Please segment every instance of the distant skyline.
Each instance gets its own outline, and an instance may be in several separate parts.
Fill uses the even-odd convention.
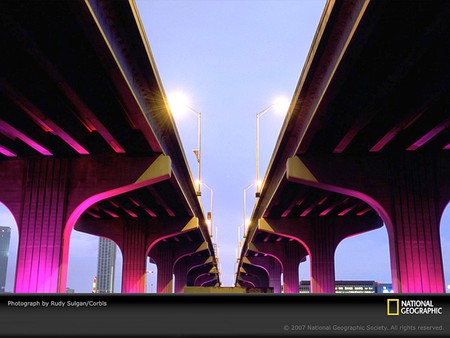
[[[243,189],[255,182],[255,124],[256,114],[266,108],[280,95],[291,99],[299,78],[325,4],[325,0],[137,0],[137,5],[166,95],[181,90],[190,98],[190,105],[202,113],[202,180],[214,190],[214,222],[218,228],[222,286],[233,286],[239,226],[243,224]],[[388,237],[385,226],[377,230],[344,240],[337,248],[335,256],[336,266],[335,280],[372,280],[391,283]],[[68,286],[78,292],[91,292],[93,278],[97,273],[98,237],[84,234],[74,231],[72,235],[69,262]],[[284,117],[271,110],[261,118],[260,149],[260,175],[264,178]],[[197,148],[197,125],[195,116],[187,114],[183,117],[176,117],[176,124],[193,178],[197,178],[197,162],[192,150]],[[6,291],[12,291],[13,279],[17,248],[17,228],[9,212],[0,204],[0,225],[12,226],[11,246]],[[446,285],[450,284],[450,208],[448,205],[441,224],[441,242],[443,254]],[[117,249],[115,291],[120,293],[122,253]],[[154,291],[156,287],[155,265],[149,265],[147,291]],[[247,217],[251,215],[255,200],[254,188],[247,190]],[[309,280],[309,261],[300,265],[300,280]],[[205,212],[209,211],[209,190],[204,188],[201,199]]]

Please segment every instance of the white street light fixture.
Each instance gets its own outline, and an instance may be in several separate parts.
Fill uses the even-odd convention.
[[[243,191],[243,228],[244,226],[243,233],[243,237],[246,238],[247,230],[250,224],[250,220],[247,219],[246,214],[246,193],[248,189],[256,185],[256,189],[258,189],[258,182],[248,185]]]
[[[259,172],[259,121],[260,117],[264,115],[268,111],[272,108],[275,108],[276,111],[280,113],[286,113],[289,107],[289,102],[285,97],[280,97],[273,101],[273,103],[263,110],[256,114],[256,190],[255,195],[257,198],[260,197],[262,183],[260,179]]]
[[[209,230],[211,239],[213,236],[213,214],[214,216],[213,207],[213,189],[205,183],[204,182],[200,182],[199,185],[199,191],[200,189],[200,185],[202,185],[206,187],[210,192],[210,212],[207,213],[207,222],[210,228]]]
[[[197,179],[195,183],[195,187],[197,196],[201,196],[201,112],[195,110],[189,105],[189,101],[187,97],[184,93],[180,92],[175,92],[168,96],[168,100],[171,111],[173,115],[177,115],[181,116],[187,109],[196,115],[198,119],[198,148],[193,150],[197,160],[198,173],[197,174]]]

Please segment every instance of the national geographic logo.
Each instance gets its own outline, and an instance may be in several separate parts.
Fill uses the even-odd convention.
[[[409,300],[391,299],[387,299],[387,314],[388,316],[409,315],[442,315],[443,311],[442,307],[438,307],[434,305],[432,300]]]

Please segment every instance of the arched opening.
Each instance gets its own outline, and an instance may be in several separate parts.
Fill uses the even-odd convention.
[[[16,269],[17,261],[18,243],[19,239],[18,228],[15,218],[8,208],[0,202],[0,293],[10,293],[14,292],[14,288]]]
[[[444,274],[446,293],[450,293],[450,258],[449,260],[450,254],[450,202],[444,210],[441,220],[440,225],[440,235],[442,255]]]
[[[373,281],[380,284],[380,288],[374,287],[375,292],[392,291],[392,280],[390,268],[389,241],[386,226],[364,233],[344,239],[337,247],[335,253],[335,273],[336,287],[340,281]],[[368,291],[363,288],[361,291]]]
[[[100,237],[92,235],[75,230],[73,230],[71,235],[70,242],[68,269],[67,292],[82,293],[89,293],[98,292],[99,281],[97,280],[98,276],[99,258],[104,261],[100,268],[103,269],[114,270],[109,275],[111,279],[113,293],[121,293],[122,269],[122,254],[120,249],[116,244],[114,249],[102,244],[103,252],[101,255],[99,250],[100,246]],[[113,253],[116,257],[108,257],[108,252]],[[107,267],[109,262],[113,262],[114,268],[111,266]],[[95,287],[94,284],[94,277],[95,279]]]

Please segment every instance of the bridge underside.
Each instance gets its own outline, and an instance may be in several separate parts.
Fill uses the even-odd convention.
[[[443,211],[450,200],[450,125],[448,99],[450,92],[450,67],[447,56],[450,46],[450,5],[445,1],[432,3],[399,1],[393,2],[328,2],[300,80],[263,184],[262,192],[252,215],[253,224],[243,248],[243,257],[249,253],[251,243],[267,242],[284,235],[289,222],[303,223],[305,219],[315,219],[318,241],[306,240],[290,231],[291,240],[300,240],[313,257],[313,251],[322,263],[315,267],[311,256],[312,292],[333,292],[333,254],[336,243],[326,238],[333,238],[328,227],[320,224],[326,219],[329,224],[346,220],[349,225],[364,218],[378,218],[367,223],[367,230],[386,224],[389,240],[393,288],[398,292],[425,293],[445,292],[439,226]],[[260,228],[261,219],[266,221],[266,227]],[[268,228],[273,233],[269,236],[265,233]],[[314,268],[321,273],[314,274]]]

